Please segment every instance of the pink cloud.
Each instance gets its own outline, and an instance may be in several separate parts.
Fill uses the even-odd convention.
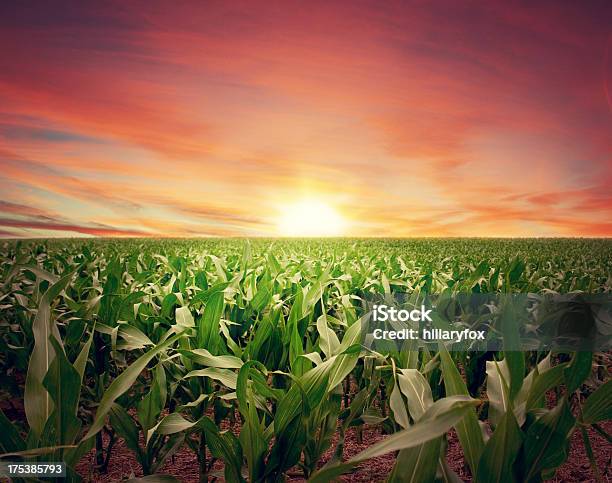
[[[448,1],[434,4],[387,4],[338,2],[309,5],[260,3],[168,5],[151,1],[146,8],[120,2],[106,9],[86,3],[50,14],[45,6],[33,12],[10,6],[0,22],[0,100],[1,175],[15,194],[0,205],[0,212],[34,219],[47,202],[75,202],[58,225],[79,227],[108,219],[112,208],[117,226],[131,226],[134,233],[215,234],[268,233],[272,228],[275,205],[302,194],[333,196],[356,224],[354,234],[516,234],[538,232],[565,235],[610,235],[612,165],[610,161],[612,116],[607,88],[611,77],[609,8],[596,3],[520,6],[503,2],[471,5]],[[28,204],[18,198],[28,192]]]

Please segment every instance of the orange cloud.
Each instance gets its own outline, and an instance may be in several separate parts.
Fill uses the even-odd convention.
[[[102,226],[94,226],[90,227],[59,223],[48,222],[29,220],[25,221],[0,218],[0,226],[8,227],[21,228],[41,229],[48,230],[66,232],[72,232],[82,234],[98,236],[118,237],[135,237],[150,236],[150,233],[143,232],[138,230],[125,230]]]
[[[272,235],[277,210],[300,195],[330,199],[353,222],[350,234],[365,236],[458,235],[508,235],[611,236],[612,112],[608,96],[611,77],[609,8],[594,1],[579,5],[533,5],[528,8],[503,2],[464,4],[449,2],[380,5],[374,2],[282,3],[169,4],[155,1],[143,6],[114,1],[104,6],[85,3],[58,6],[13,4],[0,5],[0,181],[3,185],[0,210],[8,221],[51,224],[51,230],[112,236],[127,232],[153,235]]]

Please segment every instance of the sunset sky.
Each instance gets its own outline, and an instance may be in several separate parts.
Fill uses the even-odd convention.
[[[612,2],[460,2],[451,0],[430,2],[81,2],[3,1],[0,5],[0,236],[275,236],[286,205],[316,201],[342,217],[344,235],[364,236],[612,236]]]

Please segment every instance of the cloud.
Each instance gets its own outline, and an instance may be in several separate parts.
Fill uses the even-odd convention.
[[[0,6],[0,129],[2,177],[11,196],[0,211],[42,222],[46,206],[61,214],[59,225],[88,227],[91,222],[122,226],[139,233],[171,234],[272,234],[277,209],[299,197],[322,197],[337,205],[353,221],[353,234],[437,235],[510,234],[607,235],[612,208],[609,187],[612,176],[610,132],[612,120],[607,87],[612,76],[609,23],[612,7],[593,0],[580,5],[547,3],[526,7],[508,3],[466,4],[450,1],[419,3],[331,2],[308,5],[219,3],[169,5],[155,1],[142,5],[114,1],[104,6],[68,1],[63,8],[25,2]]]
[[[48,212],[42,209],[21,204],[0,200],[0,213],[7,213],[35,218],[41,220],[52,220],[53,216]]]
[[[128,229],[120,229],[104,226],[84,226],[50,222],[31,220],[17,220],[4,218],[0,218],[0,226],[7,227],[35,229],[39,229],[66,232],[71,232],[88,235],[114,237],[137,237],[150,236],[150,233],[143,232],[138,230]]]
[[[0,237],[7,238],[20,238],[21,236],[21,234],[11,231],[0,229]]]
[[[97,236],[151,236],[150,232],[134,229],[119,228],[99,223],[76,224],[52,212],[42,209],[18,203],[0,200],[0,213],[11,217],[0,217],[0,226],[21,229],[32,229],[76,233]],[[0,230],[0,234],[14,236],[20,234],[12,231]]]

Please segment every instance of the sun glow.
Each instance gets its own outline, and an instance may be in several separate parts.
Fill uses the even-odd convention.
[[[339,236],[343,235],[347,224],[345,219],[331,206],[321,201],[314,199],[306,199],[286,205],[282,208],[277,225],[278,234],[282,236],[299,237],[304,237]]]

